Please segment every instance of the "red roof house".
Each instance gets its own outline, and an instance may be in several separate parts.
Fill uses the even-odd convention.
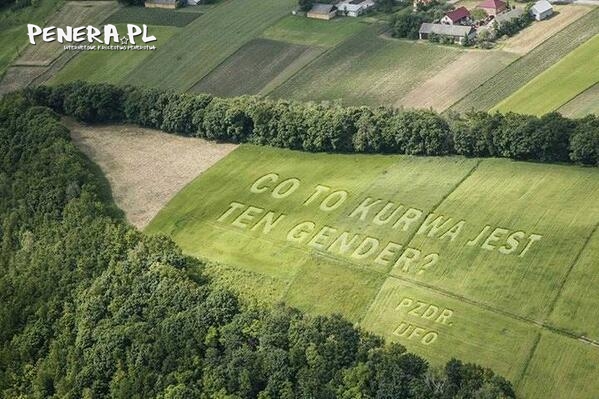
[[[458,24],[463,21],[470,17],[470,13],[467,8],[462,6],[456,9],[445,14],[445,16],[441,19],[441,23],[451,25]]]
[[[488,15],[492,15],[494,16],[498,14],[507,10],[507,3],[501,0],[486,0],[476,7],[486,11]]]

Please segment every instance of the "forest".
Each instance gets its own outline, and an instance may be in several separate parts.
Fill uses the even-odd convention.
[[[515,398],[511,383],[486,368],[452,359],[442,367],[435,367],[398,344],[385,343],[380,337],[367,333],[339,316],[311,316],[283,305],[265,309],[248,305],[232,293],[217,287],[202,273],[203,263],[184,255],[171,240],[163,236],[149,237],[129,226],[111,200],[109,186],[96,167],[71,143],[68,129],[62,125],[58,111],[88,122],[129,121],[193,135],[199,125],[205,137],[237,141],[248,140],[250,128],[256,132],[258,113],[249,118],[244,103],[271,104],[257,99],[214,99],[137,89],[79,83],[52,89],[44,87],[6,96],[0,102],[0,396],[10,398],[274,398],[434,398]],[[355,110],[313,107],[305,109],[320,112],[338,133]],[[313,131],[314,150],[325,149],[337,141],[332,137],[321,138]],[[431,123],[440,124],[440,130],[447,129],[441,117],[425,112]],[[277,105],[294,109],[300,106],[283,103]],[[220,128],[225,136],[213,137]],[[270,137],[265,129],[260,137]]]

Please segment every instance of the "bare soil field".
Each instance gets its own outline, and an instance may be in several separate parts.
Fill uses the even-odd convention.
[[[101,168],[111,186],[113,198],[118,206],[124,211],[129,222],[140,229],[144,228],[165,204],[182,188],[201,173],[235,149],[235,145],[214,143],[196,138],[188,138],[130,125],[87,126],[65,119],[64,123],[69,127],[74,144]]]
[[[577,5],[555,5],[554,9],[556,13],[553,17],[546,20],[534,22],[531,26],[525,29],[515,36],[507,40],[502,47],[503,50],[516,53],[522,55],[526,54],[546,40],[548,39],[592,10],[593,8],[589,6]]]

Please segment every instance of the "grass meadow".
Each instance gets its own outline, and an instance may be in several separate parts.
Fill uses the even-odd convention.
[[[244,144],[180,191],[148,226],[145,232],[169,234],[188,254],[219,263],[210,265],[210,273],[254,301],[272,303],[281,300],[306,311],[320,314],[341,313],[355,322],[439,363],[453,356],[487,365],[514,381],[521,397],[562,398],[566,391],[574,397],[586,397],[594,386],[582,384],[598,370],[584,363],[599,356],[599,349],[575,338],[582,335],[597,340],[599,327],[592,315],[599,304],[595,291],[599,242],[596,230],[599,219],[599,171],[591,168],[518,162],[507,160],[364,155],[310,154]],[[563,386],[545,382],[557,376],[553,355],[562,366],[581,366]]]
[[[581,93],[576,97],[559,108],[558,111],[559,112],[566,116],[573,117],[583,117],[589,114],[594,114],[599,115],[599,82],[585,91]]]
[[[494,107],[491,111],[508,112],[514,112],[537,115],[541,115],[555,110],[592,86],[599,82],[599,35],[597,35],[573,51],[553,66],[522,87],[512,95]]]

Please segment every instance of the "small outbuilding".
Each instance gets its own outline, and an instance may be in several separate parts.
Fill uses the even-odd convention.
[[[427,40],[433,34],[444,37],[447,37],[460,44],[464,44],[465,38],[472,39],[475,37],[476,31],[473,27],[469,26],[453,25],[429,23],[423,23],[420,28],[419,33],[419,38],[422,40]]]
[[[468,21],[470,17],[470,11],[465,7],[463,6],[456,9],[445,14],[445,15],[440,22],[447,25],[457,25]]]
[[[375,4],[374,0],[346,0],[337,4],[338,14],[353,17],[357,17],[363,14],[369,10],[369,9],[373,8]]]
[[[546,0],[539,0],[531,7],[530,11],[533,17],[538,21],[548,18],[553,15],[553,6]]]
[[[507,3],[502,0],[486,0],[479,4],[476,8],[483,9],[489,16],[495,16],[507,10],[508,8]]]
[[[147,0],[149,1],[145,1],[144,6],[147,8],[155,8],[172,9],[176,9],[178,5],[176,0]]]
[[[334,18],[337,12],[337,7],[330,4],[314,3],[312,7],[308,12],[306,17],[315,19],[328,20]]]

